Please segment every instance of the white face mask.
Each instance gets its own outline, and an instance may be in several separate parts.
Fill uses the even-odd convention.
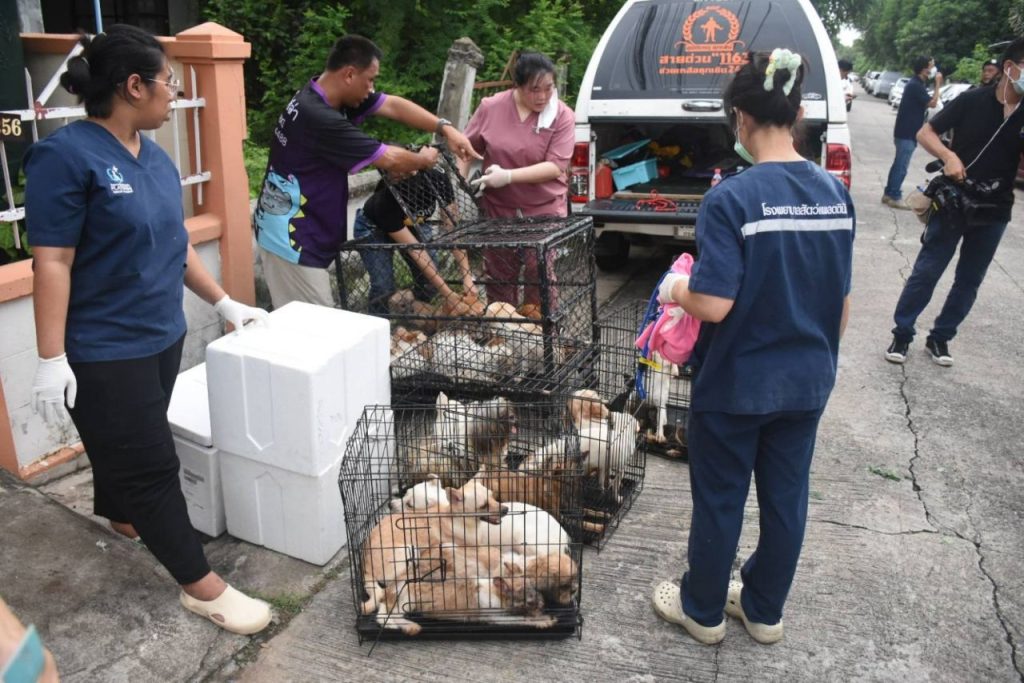
[[[937,68],[936,66],[932,66],[929,71],[929,77],[930,79],[934,79],[937,73]]]
[[[1005,80],[1011,84],[1015,92],[1019,95],[1024,95],[1024,70],[1022,70],[1018,67],[1019,74],[1017,79],[1013,79],[1011,78],[1009,69],[1004,70]]]

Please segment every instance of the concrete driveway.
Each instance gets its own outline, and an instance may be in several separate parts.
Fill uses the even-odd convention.
[[[921,227],[912,214],[889,209],[879,202],[893,152],[891,133],[894,115],[884,101],[861,95],[853,105],[854,195],[858,216],[852,317],[842,349],[839,381],[823,422],[814,466],[806,545],[788,605],[785,640],[771,648],[755,644],[734,621],[720,647],[702,647],[652,614],[648,596],[659,579],[677,576],[682,570],[690,506],[686,465],[653,458],[648,462],[646,490],[602,553],[586,551],[583,640],[558,642],[416,642],[358,646],[351,622],[353,612],[348,570],[342,571],[242,674],[243,681],[324,680],[436,680],[446,678],[504,681],[745,680],[1024,680],[1024,655],[1021,651],[1024,601],[1024,456],[1024,240],[1019,213],[1008,231],[969,320],[951,347],[957,363],[949,369],[932,364],[918,341],[905,367],[884,362],[893,306],[918,250]],[[622,295],[646,296],[671,255],[665,251],[637,260]],[[745,557],[757,543],[757,520],[752,498],[738,555]],[[927,157],[918,150],[905,190],[923,179]],[[939,296],[920,319],[927,326],[943,303]],[[948,275],[937,288],[944,298],[952,279]]]

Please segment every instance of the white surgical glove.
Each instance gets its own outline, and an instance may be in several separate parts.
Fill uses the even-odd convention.
[[[65,409],[65,398],[68,407],[74,408],[77,392],[77,381],[67,360],[66,353],[46,360],[40,357],[32,388],[33,412],[42,415],[46,423],[52,426],[58,426],[66,423],[68,416]]]
[[[689,276],[679,273],[669,272],[663,279],[659,287],[658,294],[658,300],[660,304],[671,303],[679,303],[673,299],[672,294],[676,284],[680,282],[684,282],[688,288]]]
[[[511,170],[502,168],[500,165],[493,164],[486,169],[481,177],[471,182],[473,185],[482,189],[496,189],[507,186],[512,183]]]
[[[215,311],[227,322],[233,325],[236,331],[241,331],[246,322],[252,321],[266,325],[269,324],[269,315],[265,310],[240,303],[226,295],[214,304]]]

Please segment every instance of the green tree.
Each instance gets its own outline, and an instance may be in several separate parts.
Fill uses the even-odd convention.
[[[950,74],[950,78],[955,81],[959,81],[971,83],[976,83],[980,81],[982,67],[985,61],[992,57],[992,52],[986,45],[980,44],[975,44],[972,55],[961,58],[957,64],[955,70]]]
[[[287,101],[307,79],[318,74],[332,43],[347,31],[371,37],[385,52],[378,83],[381,90],[407,98],[435,111],[447,52],[453,41],[466,35],[475,41],[487,58],[478,76],[482,80],[498,79],[512,49],[537,49],[569,64],[569,81],[560,90],[571,103],[596,42],[621,5],[621,0],[349,0],[204,0],[203,15],[242,34],[253,46],[253,53],[245,68],[250,135],[254,142],[268,144],[276,120]],[[372,119],[368,131],[384,139],[407,143],[427,138],[381,119]]]

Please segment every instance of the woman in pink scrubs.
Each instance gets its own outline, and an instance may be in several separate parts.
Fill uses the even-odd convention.
[[[514,88],[484,99],[469,122],[465,134],[474,148],[483,154],[484,175],[476,182],[484,191],[483,204],[486,214],[493,218],[528,216],[567,216],[567,171],[574,144],[574,112],[557,98],[554,65],[547,56],[534,52],[524,52],[517,59],[513,74]],[[517,282],[538,283],[536,253],[529,250],[524,254],[515,249],[489,249],[484,256],[488,278],[487,293],[489,301],[501,301],[519,305]],[[522,303],[540,304],[539,287],[525,286]],[[525,265],[526,271],[520,280],[519,271]]]

